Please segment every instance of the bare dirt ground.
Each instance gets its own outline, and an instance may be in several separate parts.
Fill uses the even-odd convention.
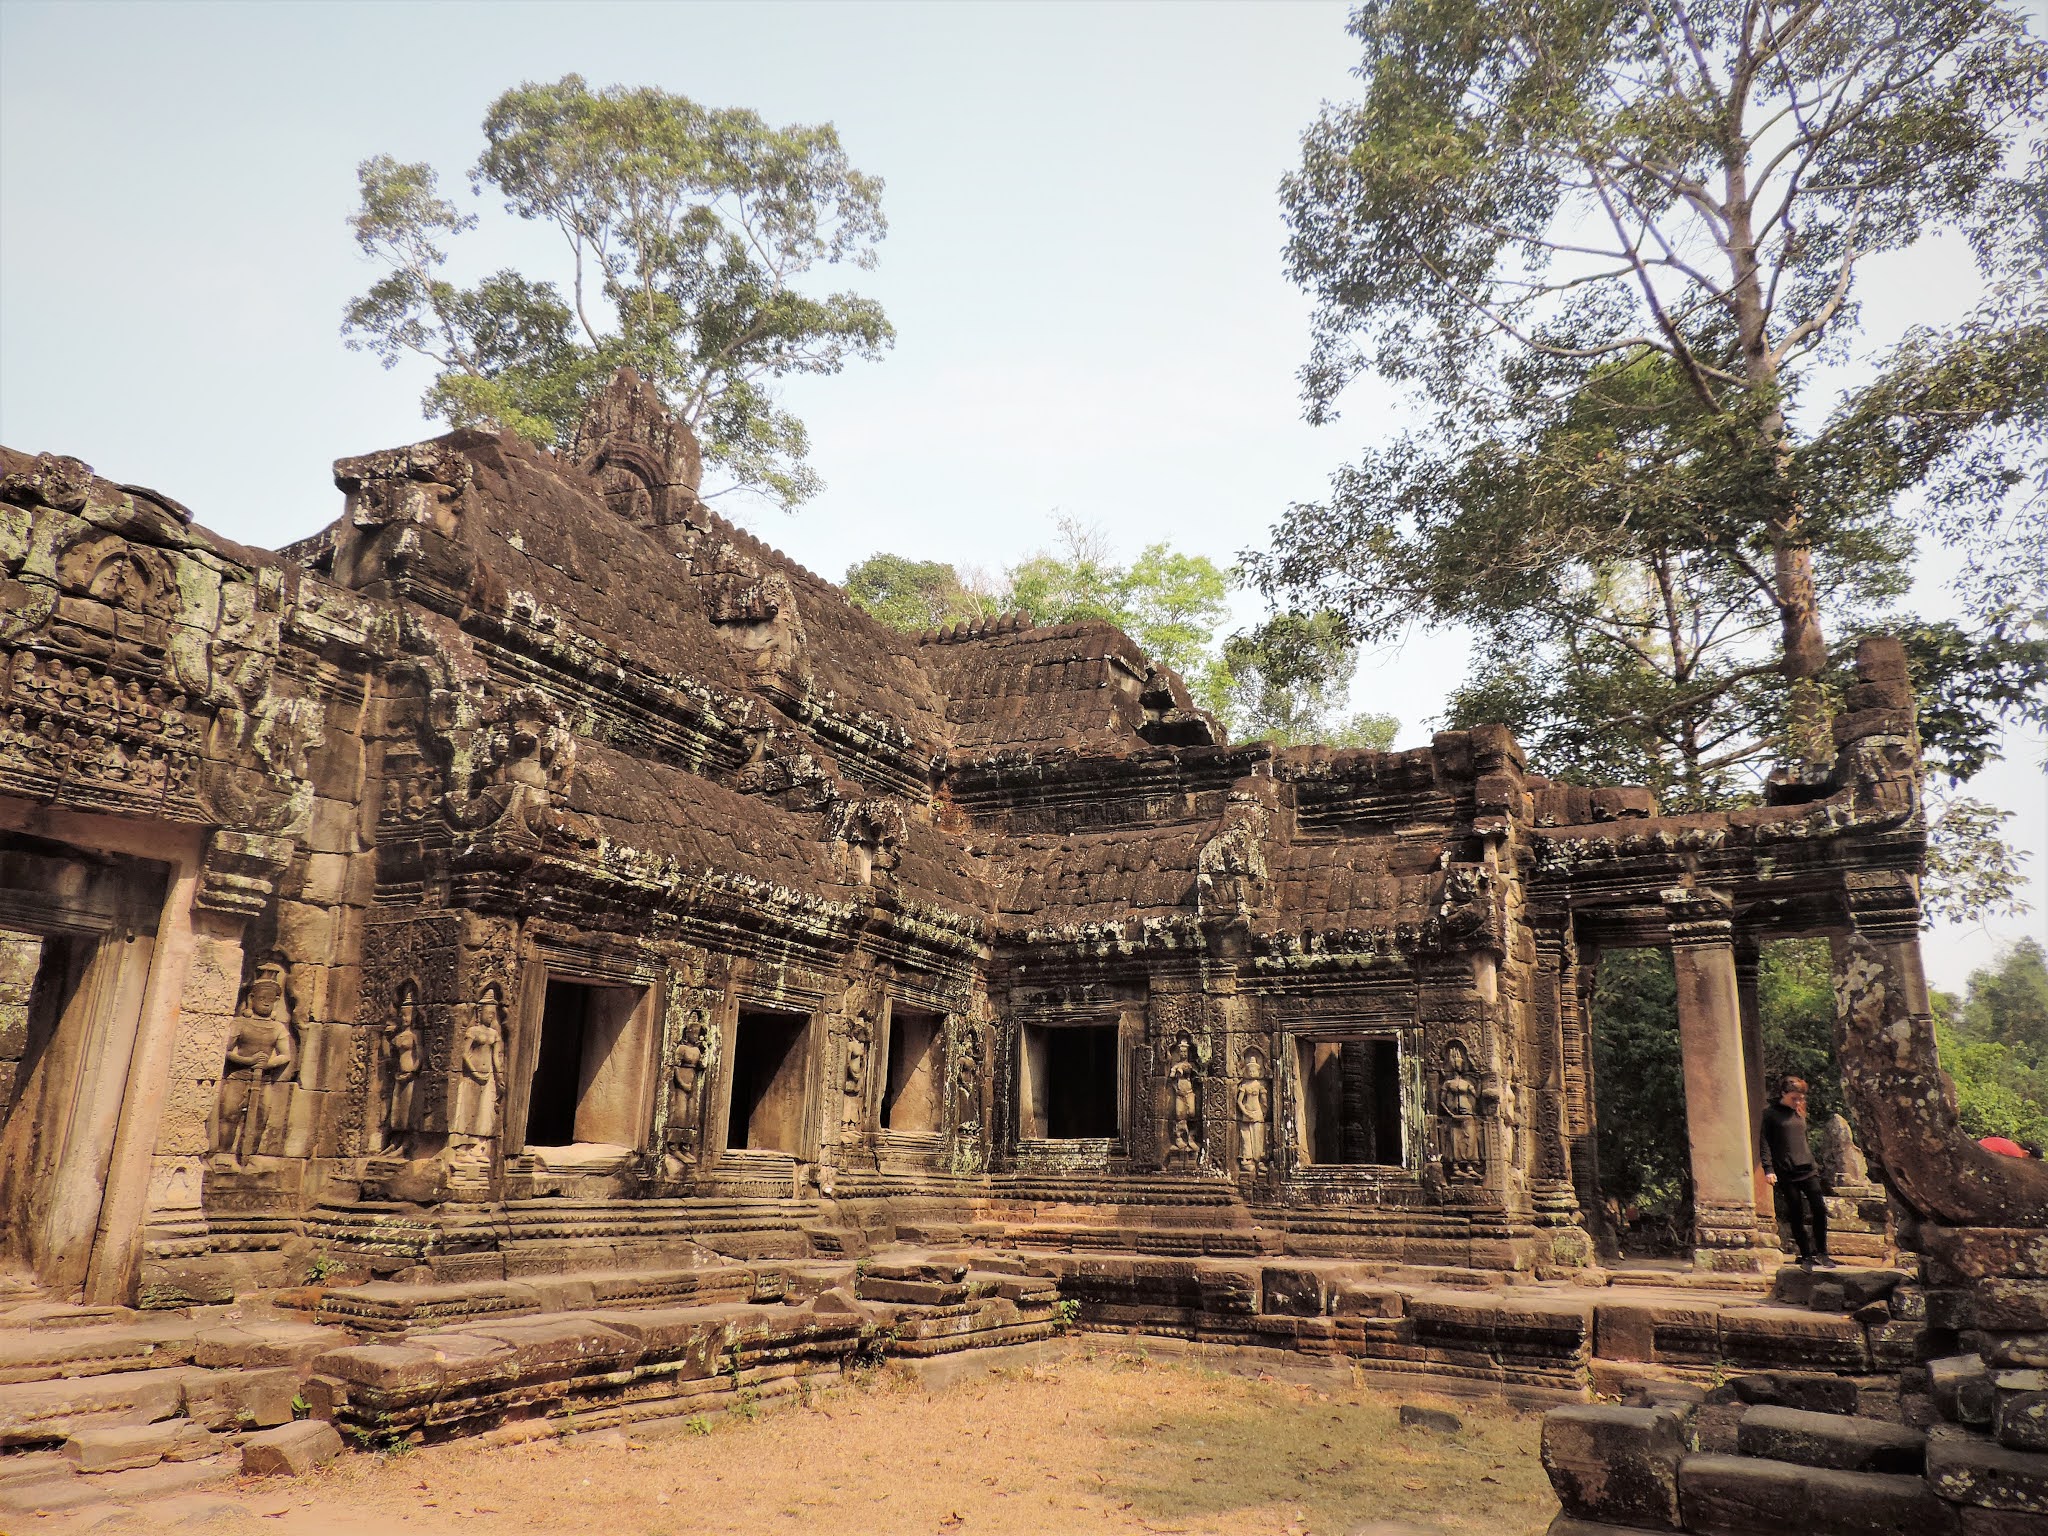
[[[1431,1532],[1536,1536],[1558,1509],[1537,1458],[1540,1416],[1361,1386],[1332,1371],[1313,1384],[1239,1375],[1082,1340],[1062,1352],[932,1389],[895,1367],[807,1396],[725,1410],[685,1424],[554,1438],[505,1447],[466,1441],[402,1454],[348,1456],[299,1483],[247,1480],[127,1513],[104,1527],[335,1536],[393,1532],[411,1536],[682,1536],[728,1532],[937,1533],[941,1536],[1038,1536],[1042,1533],[1350,1533],[1405,1520]],[[1401,1401],[1452,1408],[1465,1426],[1454,1435],[1398,1425]],[[85,1521],[28,1521],[23,1533],[85,1530]]]

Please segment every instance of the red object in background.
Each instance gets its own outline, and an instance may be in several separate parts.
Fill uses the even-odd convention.
[[[2011,1139],[2000,1136],[1987,1136],[1979,1140],[1978,1145],[1988,1151],[2009,1157],[2024,1158],[2029,1156],[2027,1149]]]

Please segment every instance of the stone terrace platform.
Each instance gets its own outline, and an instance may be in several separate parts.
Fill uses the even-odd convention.
[[[283,1290],[237,1304],[168,1313],[60,1306],[25,1294],[0,1303],[0,1511],[56,1510],[167,1491],[256,1466],[250,1455],[299,1417],[332,1423],[346,1445],[365,1449],[469,1435],[520,1438],[690,1416],[832,1380],[849,1368],[1035,1342],[1068,1328],[1168,1340],[1531,1404],[1569,1402],[1685,1384],[1711,1404],[1831,1402],[1878,1421],[1910,1416],[1896,1373],[1916,1335],[1917,1288],[1902,1270],[1781,1271],[1775,1285],[1642,1267],[1565,1282],[1510,1282],[1495,1273],[1344,1261],[1048,1251],[896,1243],[866,1255],[422,1284],[395,1280]]]

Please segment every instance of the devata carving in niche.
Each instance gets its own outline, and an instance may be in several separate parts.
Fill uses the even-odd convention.
[[[1478,1182],[1483,1178],[1484,1156],[1480,1121],[1481,1089],[1470,1076],[1469,1056],[1463,1043],[1453,1039],[1445,1048],[1445,1075],[1438,1089],[1438,1110],[1444,1178],[1452,1182]]]
[[[398,987],[393,1020],[383,1032],[388,1074],[386,1111],[380,1146],[386,1149],[401,1148],[418,1121],[419,1086],[424,1044],[419,1024],[420,1005],[417,986],[408,979]]]
[[[664,1141],[667,1152],[667,1170],[672,1176],[681,1173],[683,1156],[695,1140],[696,1095],[703,1075],[706,1029],[702,1010],[692,1010],[686,1018],[677,1042],[669,1078],[667,1116]]]
[[[1189,1035],[1183,1034],[1177,1039],[1174,1060],[1166,1072],[1172,1100],[1172,1148],[1176,1153],[1198,1153],[1200,1145],[1197,1128],[1199,1116],[1199,1069],[1193,1058],[1193,1044]]]
[[[260,1150],[268,1112],[266,1088],[284,1080],[295,1059],[283,965],[268,961],[259,967],[245,994],[229,1038],[219,1090],[212,1148],[218,1166],[244,1164]]]
[[[860,1131],[864,1118],[865,1071],[868,1053],[867,1030],[859,1023],[849,1032],[842,1089],[844,1099],[842,1122],[848,1134]]]
[[[1237,1103],[1240,1126],[1240,1163],[1247,1168],[1261,1167],[1268,1161],[1267,1128],[1270,1110],[1270,1087],[1267,1079],[1265,1058],[1260,1051],[1253,1049],[1246,1052],[1242,1062],[1237,1090]]]
[[[504,1029],[508,1010],[496,982],[484,985],[462,1040],[450,1140],[459,1161],[470,1163],[488,1162],[488,1142],[496,1136],[499,1104],[505,1069]]]

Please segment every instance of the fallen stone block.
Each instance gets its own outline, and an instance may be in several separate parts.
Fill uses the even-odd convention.
[[[2011,1449],[1968,1429],[1945,1424],[1929,1432],[1926,1480],[1939,1495],[1956,1503],[1990,1509],[2048,1515],[2048,1454]]]
[[[1404,1427],[1424,1428],[1441,1433],[1454,1434],[1462,1429],[1462,1421],[1455,1413],[1411,1404],[1402,1404],[1399,1408],[1399,1422]]]
[[[1648,1527],[1619,1525],[1606,1522],[1585,1520],[1560,1513],[1546,1529],[1546,1536],[1664,1536],[1669,1528],[1659,1528],[1655,1531]]]
[[[1541,1444],[1542,1462],[1566,1513],[1582,1518],[1671,1529],[1680,1526],[1679,1469],[1689,1445],[1684,1418],[1679,1413],[1663,1408],[1626,1408],[1591,1405],[1555,1409],[1545,1415]]]
[[[187,1385],[183,1408],[189,1419],[210,1430],[240,1430],[269,1428],[292,1420],[300,1388],[300,1373],[296,1368],[280,1367],[261,1370],[220,1370],[196,1373]]]
[[[940,1306],[960,1305],[967,1300],[968,1288],[965,1284],[901,1280],[864,1275],[857,1282],[856,1293],[860,1300],[903,1305]]]
[[[243,1442],[241,1468],[244,1475],[257,1476],[285,1475],[298,1477],[339,1454],[343,1448],[340,1436],[331,1424],[313,1420],[297,1421],[252,1435]]]
[[[185,1425],[171,1420],[156,1424],[80,1429],[65,1441],[60,1452],[82,1473],[100,1473],[125,1470],[154,1465],[176,1444]]]

